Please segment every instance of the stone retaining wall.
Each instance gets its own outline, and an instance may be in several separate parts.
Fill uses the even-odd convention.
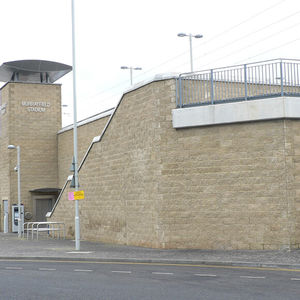
[[[269,249],[298,248],[300,241],[300,186],[299,181],[300,167],[300,120],[286,120],[264,121],[179,129],[172,128],[172,111],[175,107],[175,80],[163,80],[150,83],[125,94],[101,142],[94,144],[79,174],[80,188],[85,191],[85,199],[80,201],[81,238],[86,239],[114,243],[163,248],[238,249]],[[51,220],[66,221],[69,237],[74,237],[74,203],[67,200],[67,188]],[[100,133],[105,121],[83,125],[82,132],[94,132],[88,138],[92,139],[93,135]],[[69,138],[67,132],[60,140],[60,152],[65,158]],[[60,157],[60,163],[66,169],[67,163],[64,157]],[[60,184],[67,173],[60,171]]]

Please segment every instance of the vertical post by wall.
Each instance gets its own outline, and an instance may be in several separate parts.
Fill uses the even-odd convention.
[[[179,103],[178,92],[178,84],[179,78],[176,78],[175,81],[175,88],[176,92],[175,96],[176,102],[176,107],[179,107]]]
[[[211,104],[214,104],[214,92],[213,77],[213,69],[211,69],[210,76],[211,90],[210,88],[211,100]]]
[[[183,106],[183,101],[182,97],[183,99],[182,90],[182,80],[180,76],[177,78],[176,79],[176,106],[182,108]]]
[[[280,64],[280,76],[281,90],[281,96],[282,98],[284,94],[283,87],[283,64],[281,59]]]
[[[247,100],[248,96],[247,95],[248,91],[247,90],[247,66],[245,63],[244,68],[244,76],[245,90],[245,100]]]
[[[78,181],[78,165],[77,142],[77,108],[76,89],[77,85],[76,84],[76,59],[75,44],[76,46],[75,39],[75,5],[74,0],[71,0],[72,12],[72,47],[73,69],[73,116],[74,120],[73,125],[73,132],[74,154],[74,162],[75,168],[74,172],[75,186],[75,191],[78,191],[79,184]],[[75,246],[76,250],[80,250],[80,226],[79,209],[79,205],[78,200],[75,200]]]

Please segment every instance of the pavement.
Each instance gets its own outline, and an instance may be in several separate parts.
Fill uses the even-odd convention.
[[[157,249],[123,245],[109,244],[98,242],[81,241],[80,246],[80,251],[75,251],[75,240],[69,240],[46,238],[36,240],[19,239],[15,233],[0,233],[0,259],[28,260],[33,259],[48,260],[75,261],[121,262],[150,263],[179,264],[231,266],[283,268],[292,269],[300,269],[300,249],[296,250],[214,250],[182,249]]]

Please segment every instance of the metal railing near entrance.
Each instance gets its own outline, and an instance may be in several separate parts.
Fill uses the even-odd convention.
[[[292,59],[277,59],[266,61],[225,67],[190,73],[186,73],[180,74],[176,81],[176,106],[179,108],[193,106],[214,104],[238,101],[245,101],[271,97],[294,96],[300,96],[300,60]]]
[[[36,234],[36,238],[38,241],[39,237],[39,233],[43,233],[43,232],[47,234],[47,237],[51,236],[53,238],[58,237],[56,238],[60,239],[62,233],[62,237],[65,239],[66,235],[65,224],[64,222],[27,222],[23,224],[23,228],[22,233],[23,233],[23,237],[25,237],[25,231],[26,233],[26,238],[28,239],[30,232],[31,234],[32,241],[34,238],[34,234]]]

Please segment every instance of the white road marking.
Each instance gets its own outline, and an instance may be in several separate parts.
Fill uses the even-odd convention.
[[[259,277],[261,276],[240,276],[240,278],[255,279],[265,279],[265,277],[263,276]]]
[[[119,273],[130,274],[133,272],[129,271],[110,271],[113,273]]]
[[[5,269],[10,270],[23,270],[23,268],[21,267],[5,267]]]
[[[291,278],[291,280],[298,281],[300,281],[300,278]]]
[[[152,274],[159,275],[173,275],[174,273],[160,272],[152,272]]]
[[[56,271],[56,269],[52,268],[39,268],[40,271]]]
[[[93,270],[87,269],[74,269],[75,272],[93,272]]]
[[[212,274],[194,274],[195,276],[206,277],[215,277],[218,275]]]
[[[94,252],[90,251],[70,251],[72,252],[67,252],[65,253],[72,254],[89,254]]]

